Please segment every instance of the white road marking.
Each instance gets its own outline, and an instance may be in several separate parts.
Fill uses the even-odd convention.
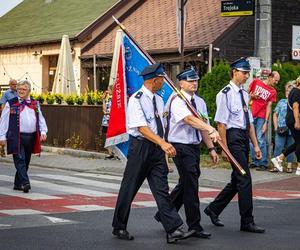
[[[157,205],[155,201],[136,201],[138,202],[134,202],[131,204],[147,207],[156,207]]]
[[[9,210],[0,210],[0,213],[11,215],[27,215],[40,214],[44,214],[48,212],[44,212],[36,210],[30,209],[11,209]]]
[[[300,197],[300,194],[287,194],[287,196],[296,197]]]
[[[49,216],[43,216],[50,221],[55,224],[62,223],[73,223],[74,221],[69,220],[55,217]]]
[[[118,191],[119,191],[120,188],[120,184],[118,183],[112,183],[100,181],[90,180],[85,178],[81,178],[72,176],[59,175],[45,174],[37,174],[39,175],[34,175],[36,176],[49,179],[58,180],[74,183],[80,184],[88,186],[92,186],[102,188],[112,189]],[[149,194],[152,192],[147,188],[140,188],[139,191],[139,193],[144,193]]]
[[[91,177],[104,179],[111,180],[116,180],[120,181],[124,178],[122,176],[108,175],[99,174],[89,173],[77,173],[75,174],[76,176]],[[222,191],[220,189],[204,187],[199,187],[199,191],[202,192],[218,191]],[[178,183],[170,183],[169,181],[169,186],[172,190],[177,184]]]
[[[123,178],[122,176],[108,175],[99,174],[89,173],[77,173],[75,174],[76,176],[91,177],[104,179],[113,180],[117,180],[121,181]]]
[[[283,200],[283,198],[271,197],[257,196],[253,196],[254,199],[263,200]]]
[[[56,191],[67,193],[83,195],[87,196],[100,197],[111,197],[116,196],[115,194],[104,192],[97,191],[83,188],[79,188],[70,186],[56,184],[44,181],[40,181],[31,179],[31,185],[37,189],[39,188],[43,188],[51,190]],[[13,178],[9,176],[1,175],[0,176],[0,180],[5,181],[9,181],[11,182]],[[62,176],[62,178],[66,177],[67,176]]]
[[[29,199],[32,200],[43,200],[52,199],[50,200],[57,199],[63,199],[60,197],[56,196],[52,196],[44,194],[33,192],[35,191],[31,191],[28,193],[24,193],[21,191],[12,190],[11,188],[1,187],[0,188],[0,194],[3,195],[12,196]]]
[[[105,206],[93,205],[72,205],[70,206],[66,206],[64,207],[68,208],[81,211],[96,211],[111,210],[115,208]]]

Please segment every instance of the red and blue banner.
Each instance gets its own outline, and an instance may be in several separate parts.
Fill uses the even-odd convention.
[[[113,82],[114,86],[113,90],[112,103],[105,147],[109,147],[120,157],[124,159],[127,157],[128,149],[128,143],[129,137],[126,128],[126,109],[128,98],[142,87],[143,83],[143,79],[140,75],[140,72],[147,66],[152,64],[145,55],[138,47],[123,31],[121,36],[120,43],[116,42],[117,49],[115,48],[114,54],[117,54],[117,59],[112,61],[118,65],[112,65],[112,70],[111,74],[114,80]],[[173,92],[173,90],[166,81],[162,88],[158,93],[163,99],[166,104]]]

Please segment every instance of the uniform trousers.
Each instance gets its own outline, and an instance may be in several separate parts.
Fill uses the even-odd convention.
[[[131,204],[137,192],[146,178],[147,178],[151,191],[156,201],[161,218],[162,225],[167,233],[171,233],[184,223],[178,214],[170,199],[169,190],[167,179],[168,169],[165,158],[165,153],[159,146],[143,138],[136,138],[131,136],[129,144],[128,158],[123,177],[115,209],[112,225],[114,229],[122,230],[126,230],[130,211]]]
[[[16,187],[20,187],[23,185],[28,184],[30,183],[29,178],[27,173],[28,171],[30,161],[35,139],[36,133],[20,133],[20,146],[19,153],[17,154],[13,154],[14,166],[15,164],[16,171],[14,184]]]
[[[172,143],[176,150],[177,154],[173,159],[179,174],[179,182],[172,191],[170,195],[173,203],[177,211],[178,211],[184,203],[184,207],[186,216],[186,220],[189,230],[195,229],[196,230],[202,231],[203,229],[200,224],[200,220],[201,220],[199,196],[198,197],[199,184],[198,180],[200,176],[200,149],[199,145],[175,143]]]
[[[239,208],[241,219],[241,225],[246,225],[253,222],[253,215],[252,184],[251,175],[248,164],[249,162],[248,158],[249,152],[249,133],[245,130],[235,128],[231,128],[226,131],[227,144],[229,149],[231,153],[245,171],[247,175],[243,176],[232,166],[233,170],[231,176],[231,182],[227,184],[223,190],[219,194],[214,201],[209,204],[209,208],[218,216],[228,204],[232,200],[237,193],[238,195],[238,200]]]

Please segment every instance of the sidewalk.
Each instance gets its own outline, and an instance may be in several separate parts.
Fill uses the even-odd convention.
[[[58,169],[82,172],[96,173],[118,175],[122,175],[126,164],[118,160],[104,160],[105,154],[78,150],[50,147],[44,146],[41,156],[42,157],[32,156],[31,167],[40,167],[54,169]],[[201,170],[200,185],[203,186],[222,187],[230,181],[231,170],[220,168],[206,168],[205,166],[201,166]],[[253,184],[263,183],[285,179],[295,176],[293,174],[279,173],[272,173],[265,171],[261,171],[251,170],[252,180]],[[169,174],[169,182],[177,182],[178,178],[175,166],[173,166],[175,170],[174,172]],[[7,162],[13,164],[12,156],[7,156],[4,158],[0,158],[0,162]]]

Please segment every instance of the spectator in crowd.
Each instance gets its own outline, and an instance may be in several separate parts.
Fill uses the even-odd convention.
[[[26,80],[17,83],[17,96],[7,101],[1,115],[0,130],[0,145],[4,145],[7,141],[7,154],[13,154],[13,158],[16,170],[16,172],[13,189],[22,191],[27,194],[31,188],[29,178],[27,174],[32,153],[37,154],[41,153],[41,141],[45,141],[47,137],[46,134],[48,130],[45,120],[41,112],[39,102],[30,98],[31,84]]]
[[[290,92],[293,87],[293,81],[291,81],[286,84],[285,89],[285,94],[286,98],[281,99],[277,104],[273,114],[273,122],[275,133],[275,141],[274,156],[276,156],[280,155],[280,154],[284,148],[288,147],[294,143],[294,140],[288,127],[287,126],[286,122],[287,106],[287,99]],[[294,154],[290,154],[289,156],[288,154],[286,161],[287,161],[287,165],[286,172],[288,173],[292,173],[292,163],[294,159]],[[282,166],[278,169],[274,166],[275,167],[270,170],[270,172],[275,172],[282,171]],[[274,162],[274,158],[270,161]]]
[[[15,79],[11,79],[9,82],[9,86],[10,88],[6,91],[4,92],[0,101],[0,103],[1,105],[6,103],[9,100],[17,96],[17,81]]]
[[[300,119],[299,115],[300,95],[300,76],[296,79],[295,84],[296,86],[291,90],[289,96],[288,95],[286,122],[287,125],[290,130],[295,142],[291,145],[278,156],[272,159],[272,162],[276,168],[282,171],[282,163],[285,158],[290,154],[293,152],[295,152],[297,160],[297,166],[296,175],[300,175]]]
[[[254,122],[255,132],[260,149],[262,153],[262,159],[258,160],[256,156],[251,143],[251,154],[252,162],[250,166],[252,168],[256,168],[256,170],[268,170],[267,150],[266,137],[266,133],[268,126],[269,117],[271,112],[272,103],[276,102],[277,94],[275,88],[275,84],[279,82],[280,76],[277,71],[272,71],[268,76],[268,78],[264,81],[257,79],[253,80],[249,87],[249,91],[251,99],[252,107],[252,111]]]
[[[110,115],[111,108],[112,102],[113,85],[109,85],[107,90],[104,95],[103,102],[103,109],[102,128],[102,133],[105,137],[105,141],[106,139],[106,134],[107,132]],[[113,159],[114,157],[114,156],[113,152],[109,149],[108,148],[108,153],[109,155],[104,158],[107,159]]]

